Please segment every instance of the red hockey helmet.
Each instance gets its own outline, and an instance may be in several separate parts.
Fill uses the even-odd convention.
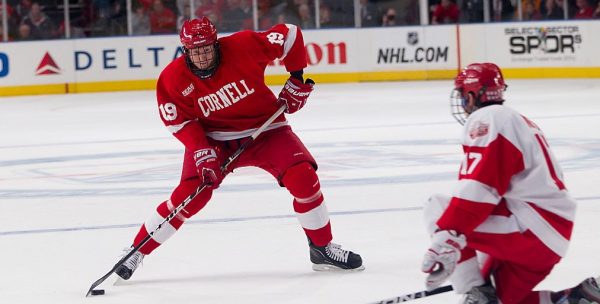
[[[502,73],[499,67],[493,63],[473,63],[464,68],[455,79],[455,85],[451,95],[451,103],[452,113],[459,123],[464,124],[468,115],[477,109],[487,104],[504,102],[503,94],[507,86],[504,81]],[[467,108],[469,95],[473,96],[475,100],[474,107]]]
[[[183,46],[187,49],[191,49],[203,46],[214,44],[217,40],[217,32],[215,27],[211,21],[207,17],[203,17],[200,19],[185,20],[183,24],[180,33],[180,40]]]
[[[183,24],[180,33],[180,38],[186,58],[186,63],[191,72],[202,79],[210,78],[215,72],[220,62],[220,57],[219,44],[217,40],[217,32],[215,26],[206,16],[199,19],[186,20]]]

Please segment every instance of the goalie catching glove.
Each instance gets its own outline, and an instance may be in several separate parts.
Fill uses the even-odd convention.
[[[223,179],[223,174],[220,167],[216,150],[211,148],[206,148],[195,151],[193,155],[197,170],[198,174],[201,178],[202,182],[214,188],[218,188],[220,184]]]
[[[466,245],[466,237],[452,230],[442,230],[435,232],[432,236],[432,243],[424,258],[421,269],[423,272],[428,273],[426,280],[426,286],[428,290],[431,290],[437,288],[449,278],[453,272],[461,256],[461,251]]]
[[[313,90],[313,87],[315,83],[312,79],[306,79],[305,84],[299,79],[294,77],[290,77],[286,82],[282,90],[279,95],[278,100],[279,103],[284,103],[288,106],[285,111],[286,113],[291,114],[296,112],[302,108],[305,104],[310,94]]]

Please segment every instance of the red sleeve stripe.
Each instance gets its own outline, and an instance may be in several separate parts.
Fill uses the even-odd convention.
[[[552,162],[548,151],[546,147],[548,146],[544,139],[538,134],[535,135],[535,136],[543,152],[545,160],[551,176],[555,183],[559,189],[560,190],[562,190],[567,189],[566,188],[564,184],[558,177],[555,170],[554,166]]]
[[[288,29],[288,32],[285,38],[284,45],[283,44],[284,51],[283,49],[283,54],[279,59],[283,60],[288,54],[296,42],[297,28],[295,25],[289,24],[285,24]]]
[[[443,230],[455,230],[467,236],[488,217],[495,208],[495,204],[475,202],[453,197],[444,213],[437,222],[438,227]]]
[[[488,203],[496,205],[500,201],[502,197],[498,194],[494,188],[490,186],[475,180],[469,179],[463,179],[459,180],[457,185],[454,189],[453,196],[462,199],[475,202]]]

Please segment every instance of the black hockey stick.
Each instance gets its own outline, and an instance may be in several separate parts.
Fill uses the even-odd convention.
[[[416,299],[422,298],[438,294],[448,292],[453,290],[452,285],[447,285],[428,291],[425,290],[423,291],[412,293],[399,296],[378,301],[371,304],[392,304],[410,301]]]
[[[172,219],[192,200],[207,187],[210,186],[206,183],[203,183],[179,205],[158,225],[156,229],[151,232],[136,246],[126,255],[119,260],[108,273],[93,283],[87,292],[86,297],[92,294],[94,295],[99,294],[104,294],[104,290],[93,290],[106,280],[111,275],[128,259],[134,254],[144,245],[148,242],[157,231],[161,229],[163,225]],[[260,127],[229,157],[221,167],[222,172],[225,174],[228,167],[250,144],[254,142],[257,137],[278,117],[285,111],[287,105],[283,105]]]

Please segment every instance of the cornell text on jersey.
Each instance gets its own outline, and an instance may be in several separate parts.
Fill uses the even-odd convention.
[[[214,93],[209,94],[202,97],[198,98],[197,102],[205,117],[209,117],[210,113],[226,108],[254,93],[255,92],[254,88],[249,88],[244,80],[240,80],[238,81],[229,83],[223,86]]]

